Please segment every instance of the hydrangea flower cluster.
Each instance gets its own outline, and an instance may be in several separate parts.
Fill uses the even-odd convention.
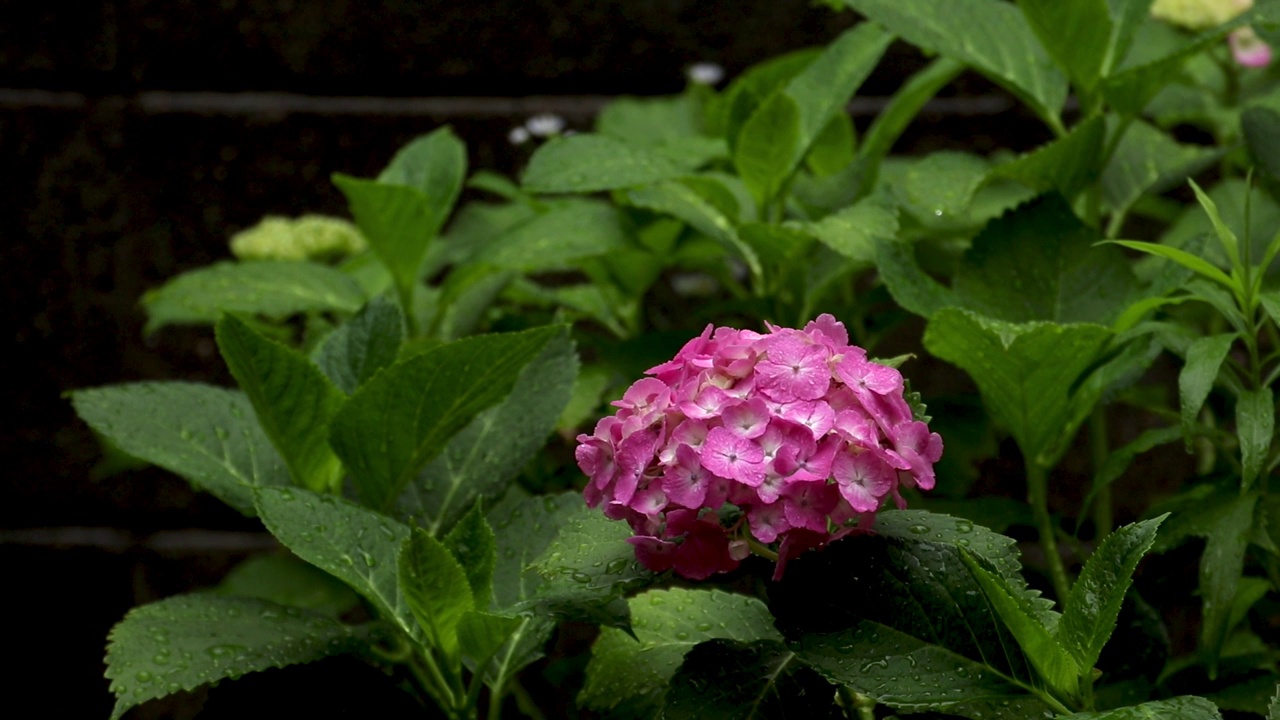
[[[916,418],[904,396],[904,379],[896,369],[870,361],[863,349],[851,345],[844,325],[825,313],[801,330],[769,326],[768,334],[710,325],[670,361],[652,368],[615,403],[619,411],[599,421],[592,434],[579,434],[576,460],[590,480],[583,494],[590,507],[602,506],[607,516],[629,522],[638,560],[654,572],[670,569],[687,578],[700,579],[736,568],[751,550],[777,544],[776,578],[781,576],[787,559],[850,533],[871,530],[877,510],[890,498],[902,508],[901,486],[931,489],[935,480],[933,465],[942,455],[942,439]]]

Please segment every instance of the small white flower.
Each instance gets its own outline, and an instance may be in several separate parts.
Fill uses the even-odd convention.
[[[724,78],[725,72],[724,68],[718,64],[706,62],[700,62],[687,67],[686,74],[690,82],[701,85],[713,86],[717,84]]]
[[[521,126],[511,129],[508,135],[509,142],[514,145],[520,145],[529,141],[530,137],[530,133],[525,127]]]
[[[558,135],[565,129],[565,120],[560,116],[549,113],[541,113],[530,118],[526,121],[525,126],[531,135],[541,137],[549,137]]]

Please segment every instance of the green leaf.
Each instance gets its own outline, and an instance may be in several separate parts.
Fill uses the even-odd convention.
[[[642,566],[635,557],[635,548],[626,541],[633,535],[627,523],[607,519],[599,509],[583,508],[565,520],[557,536],[532,566],[544,579],[530,605],[543,608],[562,617],[598,622],[603,625],[629,628],[629,609],[620,598],[625,592],[650,582],[655,575]]]
[[[670,215],[684,221],[695,229],[713,239],[732,253],[742,258],[755,278],[761,277],[763,271],[759,259],[753,249],[739,237],[732,221],[718,208],[699,193],[694,187],[682,182],[667,182],[627,192],[627,202],[638,207]]]
[[[313,353],[313,359],[326,376],[343,392],[350,395],[377,373],[395,362],[405,335],[404,319],[398,305],[382,296],[373,299],[351,319],[325,338]]]
[[[438,309],[430,324],[431,332],[443,342],[449,342],[473,333],[482,320],[485,313],[516,276],[514,271],[502,270],[483,263],[473,263],[456,267],[439,287]]]
[[[856,132],[851,117],[842,111],[832,117],[814,139],[804,158],[804,165],[813,173],[820,176],[832,175],[845,168],[854,161],[856,145]]]
[[[885,510],[877,513],[875,533],[883,538],[894,538],[905,541],[922,540],[963,549],[980,557],[994,568],[1003,579],[1021,581],[1021,568],[1017,546],[1014,540],[964,518],[922,510]],[[1046,599],[1037,613],[1037,617],[1045,618],[1043,612],[1052,606]],[[1026,587],[1024,581],[1019,587],[1021,593]]]
[[[725,639],[717,639],[702,643],[689,652],[672,680],[662,712],[662,718],[673,720],[700,720],[711,717],[727,717],[747,719],[820,718],[835,717],[839,711],[835,704],[835,690],[820,675],[797,660],[796,655],[777,642],[767,640],[748,643]]]
[[[1240,241],[1232,230],[1223,220],[1214,201],[1192,180],[1188,181],[1196,195],[1197,200],[1209,218],[1217,237],[1222,245],[1231,268],[1233,277],[1237,268],[1241,267],[1240,250]],[[1240,286],[1238,282],[1233,282],[1226,287],[1238,293]]]
[[[489,608],[493,597],[493,576],[496,559],[496,541],[494,533],[482,512],[478,502],[450,531],[443,539],[443,543],[464,570],[467,584],[472,594],[474,608],[484,610]]]
[[[420,528],[414,528],[405,540],[399,556],[399,582],[402,593],[415,619],[424,632],[430,647],[439,648],[447,657],[456,658],[460,651],[458,640],[458,625],[465,613],[474,609],[472,592],[466,572],[448,548]]]
[[[173,382],[129,384],[74,391],[69,395],[78,415],[94,429],[127,454],[169,470],[247,515],[254,514],[254,490],[261,487],[290,484],[289,470],[258,423],[249,400],[240,392],[200,384]]]
[[[574,136],[553,138],[536,150],[521,175],[521,184],[528,191],[538,193],[582,193],[626,188],[650,184],[678,177],[686,173],[689,169],[659,153],[602,135],[579,134]]]
[[[529,496],[517,488],[510,492],[487,513],[496,537],[497,551],[493,585],[494,607],[508,610],[534,598],[542,582],[542,575],[530,567],[556,538],[569,519],[580,515],[584,507],[584,502],[580,493],[572,491],[553,495]]]
[[[608,103],[595,118],[595,132],[629,144],[655,148],[697,135],[699,131],[699,109],[695,100],[687,94],[667,97],[620,97]]]
[[[1087,90],[1094,86],[1102,72],[1108,48],[1112,41],[1113,25],[1108,0],[1076,0],[1072,2],[1061,2],[1057,0],[1017,0],[1029,25],[1058,66],[1062,68],[1077,87]]]
[[[1167,515],[1125,526],[1108,535],[1101,545],[1088,560],[1072,588],[1055,636],[1075,659],[1080,669],[1087,673],[1093,667],[1115,628],[1120,609],[1138,563],[1152,547],[1159,526]]]
[[[875,263],[877,240],[891,241],[897,236],[899,224],[896,209],[877,198],[866,198],[817,222],[805,224],[804,229],[833,250],[856,262],[870,265]]]
[[[1259,294],[1259,299],[1262,306],[1273,322],[1280,326],[1280,292],[1274,291]]]
[[[342,272],[321,264],[301,261],[260,261],[243,263],[220,262],[181,274],[159,288],[148,291],[141,300],[149,318],[144,332],[150,333],[166,325],[181,324],[212,324],[225,312],[253,314],[277,320],[304,312],[356,312],[366,299],[360,287]]]
[[[475,610],[464,612],[457,625],[457,636],[462,654],[478,665],[482,664],[491,668],[491,661],[509,640],[514,635],[530,621],[526,618],[501,616]]]
[[[384,370],[359,389],[332,420],[330,440],[332,447],[350,471],[362,502],[379,509],[389,509],[410,482],[446,445],[447,440],[473,420],[478,413],[501,401],[512,390],[522,368],[539,355],[547,343],[564,331],[557,325],[522,332],[472,337],[441,346]]]
[[[982,73],[1014,94],[1047,121],[1055,124],[1067,96],[1067,79],[1059,72],[1017,8],[1010,4],[985,0],[954,0],[943,5],[927,0],[844,0],[849,6],[920,48],[958,60]]]
[[[550,334],[523,367],[513,372],[515,378],[508,395],[494,405],[480,412],[447,441],[442,451],[415,475],[396,500],[395,513],[437,536],[446,531],[478,500],[497,498],[545,443],[570,396],[578,368],[578,360],[567,327],[552,325]]]
[[[1153,0],[1109,0],[1113,24],[1112,32],[1106,50],[1102,71],[1104,75],[1110,74],[1111,69],[1120,67],[1131,47],[1138,30],[1147,19]]]
[[[597,257],[622,250],[630,246],[619,211],[609,204],[586,200],[576,200],[555,206],[550,210],[512,228],[487,247],[483,257],[485,263],[498,267],[515,269],[525,272],[559,271],[576,269],[576,263],[584,258]]]
[[[1255,106],[1247,109],[1242,113],[1240,121],[1246,145],[1256,166],[1264,172],[1273,177],[1280,177],[1280,112],[1266,106]]]
[[[939,283],[923,271],[916,260],[913,248],[908,243],[876,240],[876,265],[880,278],[897,304],[910,312],[929,319],[941,309],[959,305],[959,301],[950,288]]]
[[[997,319],[1012,322],[1050,320],[1062,323],[1090,322],[1107,325],[1139,292],[1139,284],[1122,252],[1114,248],[1096,246],[1097,232],[1081,223],[1058,195],[1045,195],[988,224],[964,254],[952,286],[964,307]]]
[[[762,261],[763,266],[770,268],[772,273],[779,277],[794,269],[798,259],[804,255],[814,241],[811,235],[793,226],[751,222],[742,224],[739,229],[739,236],[750,245]]]
[[[465,145],[446,126],[412,141],[399,150],[377,179],[379,183],[410,187],[421,191],[427,199],[432,225],[426,229],[430,237],[437,235],[456,203],[466,174],[467,162]]]
[[[749,68],[731,82],[724,92],[709,104],[707,114],[707,132],[724,137],[732,153],[743,125],[754,111],[771,95],[781,90],[797,75],[813,63],[822,52],[820,48],[807,48],[771,58]]]
[[[1269,456],[1275,425],[1275,404],[1272,392],[1268,386],[1243,392],[1237,397],[1236,410],[1236,429],[1239,437],[1242,460],[1242,487],[1248,489],[1264,470]]]
[[[410,611],[397,579],[402,544],[409,535],[409,528],[382,515],[334,496],[317,494],[298,488],[268,488],[257,493],[257,507],[264,524],[275,537],[301,559],[339,578],[371,603],[381,616],[397,625],[405,633],[420,640],[422,635]]]
[[[1068,199],[1073,198],[1097,178],[1101,170],[1103,144],[1106,133],[1106,122],[1102,116],[1095,116],[1076,125],[1069,133],[1007,163],[993,167],[987,179],[1008,179],[1017,181],[1039,192],[1055,190]],[[1060,3],[1055,0],[1029,0],[1036,2],[1075,8],[1079,3]],[[1092,0],[1101,3],[1106,0]]]
[[[969,554],[962,552],[962,556],[970,572],[981,587],[983,593],[1003,622],[1013,635],[1040,677],[1047,683],[1057,697],[1076,700],[1079,693],[1078,686],[1080,670],[1072,656],[1051,630],[1039,621],[1036,608],[1012,588],[1007,587],[1003,578],[985,568]]]
[[[1234,333],[1198,337],[1187,349],[1184,365],[1179,375],[1179,390],[1182,433],[1189,448],[1194,427],[1197,423],[1200,412],[1219,374],[1221,366],[1227,356],[1236,337]]]
[[[251,557],[233,568],[213,590],[216,594],[238,597],[259,599],[313,611],[335,618],[354,607],[360,599],[348,586],[337,580],[333,576],[289,555],[271,554]]]
[[[319,614],[258,599],[223,597],[203,593],[177,596],[132,609],[111,631],[106,660],[110,689],[117,697],[111,720],[122,717],[129,709],[151,699],[249,673],[313,661],[330,656],[355,651],[367,644],[363,632]]]
[[[1102,193],[1109,206],[1116,212],[1126,212],[1140,197],[1149,192],[1161,192],[1181,183],[1188,177],[1201,171],[1221,157],[1223,151],[1218,148],[1178,143],[1166,133],[1140,119],[1134,119],[1124,133],[1101,176]]]
[[[343,393],[331,384],[317,368],[299,353],[259,335],[235,316],[225,315],[216,325],[216,336],[219,349],[232,374],[246,394],[263,429],[285,461],[296,484],[318,491],[334,490],[341,481],[343,467],[327,443],[328,424],[345,400]]]
[[[392,276],[406,315],[411,307],[411,295],[430,245],[443,221],[436,214],[436,202],[417,187],[392,184],[334,173],[332,180],[345,196],[355,221],[367,239],[373,252]]]
[[[592,648],[591,658],[586,669],[586,682],[578,698],[579,704],[597,710],[608,710],[625,702],[630,706],[660,703],[662,690],[670,685],[686,654],[700,642],[718,638],[748,642],[758,640],[782,640],[765,605],[755,598],[712,590],[671,588],[650,590],[628,600],[634,637],[616,628],[604,628]]]
[[[1141,433],[1137,438],[1123,446],[1111,451],[1095,474],[1083,507],[1089,507],[1095,499],[1095,495],[1124,474],[1137,456],[1159,446],[1173,442],[1184,436],[1181,428],[1177,426],[1150,429]],[[1084,516],[1083,510],[1079,515]]]
[[[1192,696],[1182,696],[1175,698],[1144,703],[1140,705],[1099,712],[1086,712],[1067,715],[1061,720],[1221,720],[1222,716],[1213,703],[1203,698]]]
[[[743,126],[738,138],[733,157],[735,168],[759,205],[764,206],[772,201],[794,168],[797,156],[802,155],[800,110],[796,102],[784,91],[772,95],[754,112]]]
[[[894,184],[894,190],[903,207],[923,222],[955,221],[966,217],[975,194],[985,181],[989,173],[989,163],[979,156],[955,151],[938,151],[911,163],[899,182]]]
[[[1269,704],[1267,710],[1267,720],[1280,720],[1280,684],[1278,684]]]
[[[1167,258],[1229,289],[1233,288],[1237,285],[1233,280],[1220,270],[1201,258],[1185,251],[1169,246],[1146,242],[1123,240],[1103,241],[1136,250],[1156,256]]]
[[[964,369],[975,380],[993,420],[1013,434],[1025,456],[1047,468],[1054,466],[1097,399],[1087,392],[1071,393],[1078,379],[1100,356],[1112,333],[1099,325],[1038,323],[1008,324],[955,308],[944,308],[934,315],[925,331],[924,346],[933,354]]]
[[[817,553],[801,556],[788,564],[786,577],[769,591],[770,608],[791,649],[828,679],[902,711],[934,710],[966,716],[1018,720],[1041,715],[1048,707],[1061,708],[1035,672],[1031,662],[982,592],[982,587],[962,558],[963,545],[927,541],[928,532],[906,532],[903,537],[858,536],[846,538]],[[1010,581],[1005,585],[1043,626],[1055,616],[1046,613],[1038,595]]]

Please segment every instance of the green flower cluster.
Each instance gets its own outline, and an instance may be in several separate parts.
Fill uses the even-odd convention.
[[[234,235],[230,241],[230,249],[237,258],[244,260],[281,260],[340,259],[366,250],[367,243],[355,225],[339,218],[310,214],[295,219],[281,216],[267,216],[259,223]]]

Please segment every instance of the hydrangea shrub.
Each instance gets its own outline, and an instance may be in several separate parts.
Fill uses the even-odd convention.
[[[614,403],[619,411],[598,421],[593,433],[578,436],[577,463],[590,479],[583,494],[590,507],[601,506],[608,517],[629,522],[638,559],[654,572],[670,569],[687,578],[700,579],[735,569],[751,550],[777,544],[777,578],[790,558],[851,533],[871,530],[877,510],[890,500],[903,508],[900,487],[932,488],[943,440],[912,414],[900,371],[869,359],[864,349],[851,345],[844,325],[826,313],[799,330],[769,326],[767,333],[709,325],[670,361],[652,368]]]

